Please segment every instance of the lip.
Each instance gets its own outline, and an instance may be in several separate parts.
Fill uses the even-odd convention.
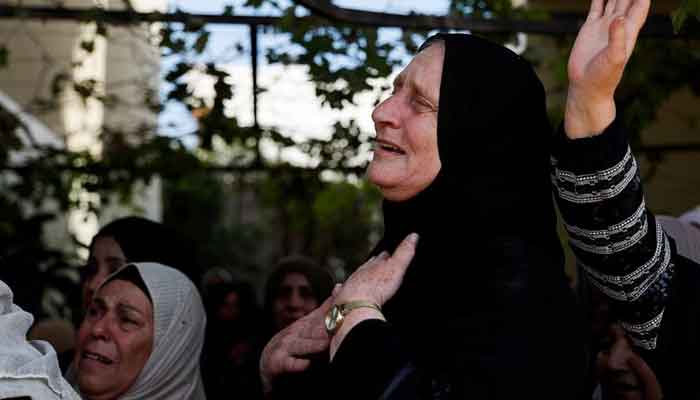
[[[96,364],[94,365],[99,365],[106,366],[114,364],[115,361],[111,358],[104,355],[98,352],[87,350],[83,350],[81,356],[81,362],[87,362]]]
[[[406,154],[405,150],[395,143],[391,141],[381,138],[375,138],[373,141],[373,147],[375,154],[380,153],[384,155],[400,156]]]
[[[633,385],[628,383],[618,382],[616,383],[609,384],[608,391],[607,389],[608,394],[613,396],[613,398],[624,398],[624,396],[628,394],[641,392],[641,388],[637,385]]]

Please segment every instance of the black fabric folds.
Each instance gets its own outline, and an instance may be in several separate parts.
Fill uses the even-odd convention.
[[[415,231],[421,235],[416,254],[398,294],[383,307],[387,318],[400,334],[418,368],[425,370],[429,381],[421,385],[421,398],[463,398],[478,399],[545,398],[572,399],[578,397],[584,368],[582,339],[577,310],[563,270],[563,255],[556,231],[556,218],[551,191],[549,153],[551,130],[546,111],[544,89],[529,63],[511,51],[475,36],[463,34],[439,34],[436,39],[444,41],[446,50],[441,86],[438,120],[438,144],[442,167],[435,181],[417,196],[402,202],[384,201],[385,234],[373,253],[392,251],[407,234]]]

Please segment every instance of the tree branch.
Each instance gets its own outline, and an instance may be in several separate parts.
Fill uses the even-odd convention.
[[[484,33],[508,33],[517,32],[556,35],[575,34],[586,16],[579,14],[552,14],[550,19],[541,21],[493,19],[482,19],[466,17],[437,16],[412,14],[407,15],[373,12],[342,8],[316,0],[292,0],[297,4],[305,7],[317,15],[336,21],[360,26],[381,27],[394,27],[421,30],[444,29],[456,29]],[[124,10],[108,10],[89,8],[16,7],[0,6],[0,18],[27,18],[48,20],[57,19],[84,21],[98,21],[118,25],[126,25],[147,22],[168,22],[218,24],[257,25],[267,26],[279,24],[280,17],[265,16],[257,16],[201,14],[193,14],[181,12],[171,13],[142,13]],[[645,36],[673,39],[678,38],[700,38],[700,29],[689,29],[676,36],[670,18],[664,15],[656,15],[649,18],[640,35]]]

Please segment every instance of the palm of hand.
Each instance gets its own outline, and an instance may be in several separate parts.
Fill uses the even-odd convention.
[[[608,53],[609,49],[609,29],[610,23],[606,20],[601,19],[597,20],[588,20],[582,27],[578,35],[571,53],[568,67],[569,79],[572,84],[584,84],[596,77],[603,78],[609,74],[610,54]]]
[[[612,95],[620,80],[626,63],[630,56],[635,45],[637,36],[646,18],[650,4],[648,0],[608,0],[604,9],[602,0],[593,0],[587,20],[580,30],[570,56],[568,70],[571,85],[578,87],[588,87],[602,95]]]

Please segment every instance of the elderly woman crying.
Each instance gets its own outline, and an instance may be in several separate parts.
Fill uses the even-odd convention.
[[[193,283],[179,271],[161,264],[149,263],[128,264],[111,275],[97,289],[78,332],[78,343],[73,365],[68,375],[83,397],[88,400],[105,399],[115,400],[146,399],[205,399],[200,373],[199,360],[204,338],[206,319],[201,299]]]

